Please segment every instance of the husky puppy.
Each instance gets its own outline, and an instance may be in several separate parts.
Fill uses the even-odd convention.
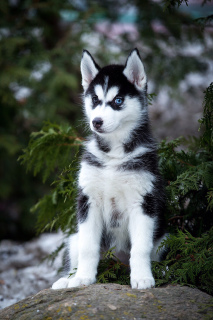
[[[84,90],[84,111],[93,134],[86,142],[83,156],[81,162],[78,180],[79,193],[77,203],[78,233],[70,236],[68,246],[70,265],[68,276],[61,278],[53,284],[52,288],[57,289],[91,284],[96,282],[97,267],[99,262],[101,248],[108,249],[115,246],[117,255],[121,260],[125,256],[128,260],[131,271],[130,276],[132,289],[144,289],[152,287],[155,283],[151,270],[151,259],[159,261],[162,252],[155,253],[164,236],[164,223],[163,219],[165,203],[163,183],[159,174],[155,143],[150,132],[147,105],[147,77],[138,50],[134,49],[128,57],[125,65],[111,65],[101,68],[97,64],[88,51],[84,50],[81,62],[82,83]],[[68,278],[69,274],[75,272],[76,267],[78,272],[73,276]]]

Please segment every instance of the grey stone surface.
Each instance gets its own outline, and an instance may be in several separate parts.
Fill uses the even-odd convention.
[[[213,319],[213,301],[212,297],[205,293],[198,290],[187,287],[175,286],[170,285],[165,287],[148,289],[149,290],[133,290],[128,286],[123,286],[116,284],[94,284],[94,285],[77,288],[64,289],[58,290],[46,289],[15,304],[0,311],[0,319],[3,320],[9,319],[18,320],[32,319],[33,320],[63,320],[70,319],[75,320],[79,319],[84,320],[91,319],[95,320],[106,319],[116,319],[114,320],[127,319],[137,320],[144,319],[169,319],[176,320]]]

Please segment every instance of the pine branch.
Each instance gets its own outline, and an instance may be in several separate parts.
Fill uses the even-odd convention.
[[[202,135],[200,145],[201,143],[201,147],[206,148],[212,155],[213,151],[213,81],[209,86],[204,92],[205,94],[203,106],[204,110],[204,117],[199,120],[200,126],[200,130],[204,130]]]
[[[206,17],[201,17],[197,19],[195,19],[195,21],[197,24],[201,26],[202,30],[203,30],[207,27],[212,27],[213,17],[213,15],[210,15]]]
[[[166,239],[162,245],[169,247],[169,252],[166,258],[166,260],[160,263],[156,262],[153,262],[153,272],[156,279],[156,284],[160,285],[164,283],[176,283],[193,286],[197,287],[212,294],[213,292],[213,275],[211,271],[213,262],[213,227],[208,232],[197,238],[192,236],[189,232],[185,231],[186,232],[179,231],[177,235],[171,235]]]
[[[59,176],[57,180],[52,183],[54,187],[49,195],[45,195],[42,199],[40,199],[36,205],[31,209],[33,213],[37,213],[37,224],[36,228],[38,233],[46,231],[58,230],[61,229],[65,233],[69,234],[75,232],[76,220],[75,210],[76,208],[76,199],[77,195],[76,182],[75,184],[78,167],[77,165],[79,161],[77,153],[73,160],[70,164],[68,168],[65,168]]]
[[[184,3],[188,6],[188,4],[189,0],[164,0],[162,1],[164,6],[163,9],[164,11],[169,10],[170,10],[176,7],[179,8],[183,2]]]
[[[82,143],[83,139],[77,136],[72,127],[68,126],[60,126],[56,124],[52,124],[48,122],[46,122],[43,128],[38,132],[31,133],[31,137],[27,148],[23,150],[24,154],[18,158],[20,162],[21,160],[21,164],[26,164],[27,171],[32,170],[35,176],[41,171],[43,175],[43,182],[47,181],[46,180],[55,169],[62,169],[69,164],[75,153],[74,147],[78,148]]]
[[[100,262],[98,268],[98,274],[97,279],[98,283],[104,283],[113,282],[121,284],[129,284],[129,266],[127,266],[120,261],[115,255],[115,247],[114,247],[103,253],[103,257]]]
[[[208,194],[207,192],[208,207],[209,210],[213,210],[213,188],[209,189]]]
[[[205,90],[204,104],[203,102],[204,110],[203,117],[200,121],[200,129],[202,129],[202,134],[200,138],[193,138],[187,139],[181,138],[168,142],[162,141],[159,148],[159,155],[160,159],[159,163],[161,172],[167,182],[166,190],[167,194],[167,210],[166,215],[169,222],[169,226],[174,232],[176,227],[182,229],[186,228],[195,235],[199,236],[213,225],[213,215],[212,217],[213,205],[212,197],[213,181],[212,177],[213,175],[213,83]],[[182,143],[189,149],[179,151]],[[174,217],[182,217],[177,219]]]

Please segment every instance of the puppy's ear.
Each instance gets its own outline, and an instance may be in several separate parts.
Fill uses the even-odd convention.
[[[123,73],[131,83],[135,85],[136,88],[140,91],[141,91],[146,87],[147,79],[143,64],[140,57],[139,53],[137,49],[134,49],[130,54],[127,59],[125,67]]]
[[[83,53],[81,61],[81,67],[82,81],[82,85],[84,89],[84,91],[86,91],[90,84],[97,74],[99,72],[100,68],[96,63],[89,52],[86,50],[84,50]]]

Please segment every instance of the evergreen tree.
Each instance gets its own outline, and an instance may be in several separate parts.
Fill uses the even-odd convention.
[[[205,92],[205,96],[203,105],[204,109],[203,118],[199,120],[201,134],[200,138],[191,137],[188,139],[182,137],[170,142],[163,141],[159,147],[160,163],[160,167],[167,184],[166,188],[168,197],[167,205],[168,211],[167,216],[170,226],[177,226],[182,230],[186,229],[196,236],[200,236],[202,233],[207,231],[213,224],[213,179],[213,129],[213,81]],[[177,150],[182,142],[188,150]]]
[[[42,121],[48,119],[52,121],[57,120],[63,122],[65,118],[75,120],[77,107],[79,86],[79,75],[76,64],[72,61],[71,57],[82,50],[82,44],[78,41],[79,33],[75,31],[73,23],[67,24],[61,20],[61,10],[73,10],[73,6],[67,1],[12,1],[2,0],[0,4],[0,64],[1,68],[0,79],[0,149],[1,155],[0,160],[0,177],[2,182],[0,189],[1,208],[0,225],[0,238],[10,237],[17,238],[31,237],[35,232],[34,226],[36,217],[29,214],[29,209],[47,189],[40,183],[40,179],[35,178],[32,174],[26,175],[24,168],[17,162],[17,157],[21,154],[21,150],[26,146],[30,132],[37,130],[41,127]]]

